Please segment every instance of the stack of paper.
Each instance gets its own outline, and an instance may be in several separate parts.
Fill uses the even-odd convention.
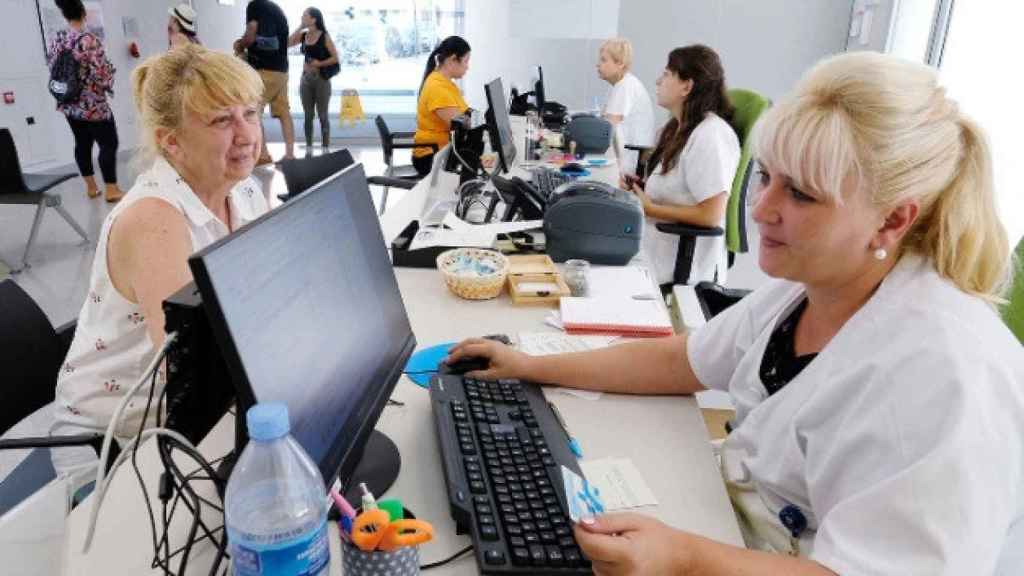
[[[660,299],[639,299],[612,296],[600,297],[563,297],[560,301],[560,310],[561,322],[566,332],[572,334],[611,334],[636,337],[646,337],[669,336],[673,334],[673,325],[664,304]]]

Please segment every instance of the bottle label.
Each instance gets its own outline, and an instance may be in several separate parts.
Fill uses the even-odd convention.
[[[233,568],[235,576],[275,576],[279,575],[298,576],[315,576],[325,569],[329,561],[329,554],[326,525],[326,519],[316,530],[289,540],[271,545],[264,545],[245,543],[232,543],[231,550]]]

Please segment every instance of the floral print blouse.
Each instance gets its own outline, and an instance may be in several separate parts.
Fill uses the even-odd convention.
[[[74,58],[81,64],[82,93],[78,101],[68,104],[57,104],[57,110],[65,114],[69,118],[87,121],[108,121],[114,118],[106,95],[113,95],[113,87],[115,68],[107,57],[101,41],[94,34],[73,30],[61,30],[51,41],[47,53],[47,61],[48,67],[52,66],[54,60],[63,50],[72,49]]]

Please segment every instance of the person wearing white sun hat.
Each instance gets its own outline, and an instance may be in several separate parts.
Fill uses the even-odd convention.
[[[201,44],[197,36],[197,15],[194,9],[186,3],[182,3],[174,7],[168,9],[169,20],[167,27],[169,46],[171,48],[190,43]]]

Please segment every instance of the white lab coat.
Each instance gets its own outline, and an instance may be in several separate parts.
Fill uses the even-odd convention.
[[[616,127],[614,132],[617,157],[620,163],[620,173],[635,173],[638,153],[624,149],[626,144],[647,147],[653,146],[655,133],[653,108],[649,94],[639,79],[629,71],[613,86],[602,114],[620,115],[624,118]]]
[[[845,576],[864,574],[907,575],[1024,574],[1024,350],[989,306],[941,279],[926,260],[913,255],[904,256],[874,294],[806,368],[782,390],[769,398],[757,374],[772,329],[803,297],[801,285],[773,280],[689,336],[687,353],[696,375],[706,387],[728,391],[737,405],[737,425],[722,449],[740,452],[741,473],[748,476],[772,516],[789,504],[797,506],[808,519],[809,529],[800,539],[800,553]]]
[[[653,203],[663,205],[694,206],[721,193],[730,193],[741,155],[738,137],[730,125],[714,113],[708,113],[691,133],[674,167],[664,175],[660,161],[650,172],[644,190]],[[661,232],[656,229],[657,220],[646,216],[642,239],[642,251],[654,272],[658,285],[672,282],[680,236]],[[715,281],[724,285],[728,266],[724,236],[697,237],[690,275],[685,284],[695,284],[701,281]],[[719,225],[725,227],[724,217]]]

